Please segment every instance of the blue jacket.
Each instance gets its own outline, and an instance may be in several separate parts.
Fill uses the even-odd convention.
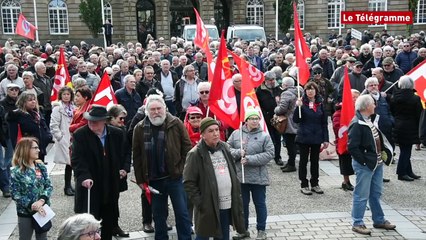
[[[412,62],[417,58],[417,54],[411,51],[409,52],[402,51],[402,52],[397,55],[395,60],[399,67],[404,73],[404,74],[410,71],[412,67]]]
[[[123,105],[127,112],[127,115],[125,119],[126,126],[128,125],[136,114],[138,110],[138,108],[142,106],[142,101],[140,96],[134,89],[130,95],[125,88],[126,87],[123,87],[115,92],[116,97],[119,104]]]

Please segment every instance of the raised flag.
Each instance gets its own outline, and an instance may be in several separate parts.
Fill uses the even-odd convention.
[[[108,74],[103,74],[103,76],[94,95],[90,104],[91,105],[98,105],[105,106],[107,109],[114,104],[118,103],[111,85],[110,80]]]
[[[235,62],[240,70],[246,68],[248,69],[248,73],[250,81],[253,87],[257,87],[261,85],[264,81],[264,76],[263,72],[258,69],[254,66],[250,64],[245,60],[241,59],[242,58],[235,53],[231,51],[227,51],[233,56]],[[243,66],[242,62],[245,62],[248,63]]]
[[[346,66],[344,69],[344,81],[341,112],[340,121],[337,139],[337,151],[339,154],[343,154],[347,152],[348,134],[348,128],[351,121],[355,114],[350,82],[348,74],[348,69]]]
[[[299,84],[303,85],[306,84],[310,76],[309,66],[308,65],[306,61],[306,59],[311,57],[312,56],[310,51],[303,36],[303,34],[300,28],[297,9],[297,3],[295,2],[293,3],[294,17],[294,34],[295,38],[294,42],[296,54],[296,65],[298,68],[298,78]]]
[[[30,39],[33,40],[35,39],[35,35],[37,28],[26,20],[26,19],[21,12],[16,26],[16,34]]]
[[[414,81],[415,89],[416,90],[418,95],[420,96],[423,101],[426,101],[426,59],[406,74]]]
[[[205,54],[207,60],[208,70],[208,79],[210,83],[213,79],[213,74],[215,66],[215,64],[213,61],[213,57],[210,51],[209,44],[209,39],[210,39],[208,31],[203,22],[197,10],[194,7],[194,11],[196,15],[196,31],[194,39],[194,45],[202,49]]]
[[[229,60],[227,56],[226,45],[224,38],[224,32],[222,31],[218,55],[216,61],[216,65],[213,79],[211,83],[210,95],[209,100],[209,108],[216,116],[220,120],[224,122],[228,125],[235,129],[239,129],[239,116],[235,92],[233,87],[232,76],[230,71],[230,67]]]
[[[64,49],[60,47],[60,53],[57,66],[56,73],[55,73],[53,86],[51,94],[51,101],[56,101],[58,97],[58,93],[61,88],[65,86],[69,86],[71,87],[72,85],[68,70],[65,63]]]

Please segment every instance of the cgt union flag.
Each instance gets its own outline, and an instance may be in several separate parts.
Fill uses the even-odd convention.
[[[37,28],[26,20],[26,19],[21,12],[16,26],[16,34],[30,39],[33,40],[35,39],[35,35]]]
[[[57,67],[56,72],[54,77],[54,81],[51,96],[51,101],[56,101],[58,97],[58,93],[61,88],[65,86],[72,86],[68,70],[65,63],[64,49],[60,47],[60,53]]]
[[[296,65],[298,68],[298,78],[299,82],[301,85],[305,85],[309,78],[310,74],[309,67],[306,61],[306,59],[311,57],[312,56],[301,31],[298,17],[297,6],[296,2],[293,3],[294,17],[294,30],[295,42],[294,42],[296,54]]]
[[[210,83],[213,79],[213,74],[215,63],[214,65],[212,53],[210,52],[209,43],[209,39],[210,39],[208,31],[205,26],[197,10],[194,7],[194,11],[196,15],[196,22],[197,20],[196,28],[196,32],[194,40],[194,45],[202,49],[205,54],[207,59],[208,71],[208,79]]]
[[[249,77],[251,84],[253,87],[257,87],[261,85],[264,81],[264,76],[263,72],[258,69],[254,66],[250,64],[246,61],[242,59],[238,55],[231,51],[228,51],[233,57],[236,64],[237,64],[239,70],[240,68],[241,70],[247,68],[248,70]],[[244,63],[244,67],[243,65]]]
[[[345,67],[344,72],[344,84],[343,89],[342,104],[340,122],[340,126],[338,131],[337,148],[337,152],[341,155],[347,152],[348,134],[348,128],[351,121],[355,114],[350,82],[348,74],[348,69],[349,68]]]
[[[108,109],[114,104],[118,103],[111,85],[110,80],[108,74],[103,74],[103,76],[94,95],[90,104],[91,105],[99,105],[104,106]]]

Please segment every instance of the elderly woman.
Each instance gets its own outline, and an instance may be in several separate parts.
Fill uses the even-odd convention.
[[[227,142],[230,146],[231,152],[234,159],[237,163],[236,166],[238,178],[241,183],[241,189],[243,204],[245,224],[245,228],[248,229],[249,221],[249,204],[251,195],[255,206],[257,218],[257,227],[258,233],[256,239],[266,239],[267,235],[265,230],[266,226],[267,213],[266,198],[266,188],[270,183],[270,181],[267,169],[267,165],[274,157],[274,145],[269,135],[263,131],[260,125],[260,112],[252,107],[248,107],[245,113],[245,123],[242,128],[234,131],[231,135]],[[234,236],[233,239],[241,239],[251,237],[248,231]]]
[[[296,105],[301,108],[299,114],[299,108],[294,109],[293,121],[299,125],[295,141],[299,144],[300,153],[299,172],[299,178],[301,182],[301,192],[306,195],[312,195],[312,191],[318,194],[324,194],[318,183],[319,181],[319,158],[320,148],[324,149],[328,147],[329,141],[327,117],[323,104],[322,105],[323,100],[319,93],[318,85],[312,81],[309,81],[304,87],[304,93],[302,98],[296,101]],[[310,178],[311,189],[309,189],[309,183],[307,179],[307,164],[309,159],[311,166],[310,165],[311,180]]]
[[[376,120],[374,99],[369,95],[362,95],[355,101],[355,116],[350,124],[348,132],[348,150],[352,157],[352,164],[356,177],[356,184],[353,195],[353,201],[352,214],[353,224],[352,231],[369,236],[372,232],[366,227],[363,220],[367,202],[368,199],[371,210],[374,228],[379,228],[388,230],[392,230],[397,227],[385,219],[380,200],[383,188],[383,162],[392,157],[392,147],[378,127]]]
[[[414,173],[411,165],[411,157],[412,145],[420,143],[418,130],[419,128],[419,121],[422,109],[422,105],[419,96],[415,94],[413,90],[414,84],[412,79],[406,75],[400,78],[398,84],[399,90],[394,93],[390,105],[392,113],[395,119],[395,125],[393,131],[393,135],[395,142],[399,144],[400,153],[397,170],[398,179],[404,181],[412,181],[415,179],[421,178]]]
[[[188,107],[184,122],[184,125],[189,135],[191,142],[192,146],[194,146],[198,143],[201,138],[200,131],[199,132],[200,124],[201,120],[203,116],[203,113],[200,108],[199,108],[195,106],[191,106],[189,107]]]
[[[190,65],[186,65],[183,70],[183,75],[181,79],[176,83],[175,87],[174,102],[177,112],[177,116],[182,120],[184,120],[186,113],[187,108],[189,107],[191,102],[195,102],[198,98],[197,86],[202,81],[195,74],[194,66]]]
[[[288,160],[285,166],[281,167],[282,172],[292,172],[296,171],[295,162],[297,151],[295,142],[298,126],[293,120],[293,115],[296,105],[297,96],[303,94],[301,88],[295,86],[294,78],[288,77],[284,77],[282,81],[282,87],[283,91],[280,96],[280,99],[278,103],[276,108],[274,109],[274,113],[279,116],[287,116],[288,120],[287,128],[283,136],[285,140],[288,156]],[[298,95],[298,91],[300,92]]]
[[[101,240],[100,231],[100,221],[96,220],[93,215],[86,213],[82,214],[78,214],[68,218],[64,221],[60,227],[58,236],[57,240]]]
[[[20,90],[23,91],[27,91],[31,92],[37,96],[37,101],[39,102],[43,102],[44,96],[44,94],[42,90],[34,85],[34,76],[32,72],[28,71],[24,71],[22,75],[22,78],[24,82],[24,87]]]

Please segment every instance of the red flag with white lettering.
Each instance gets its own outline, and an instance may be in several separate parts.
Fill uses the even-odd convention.
[[[16,34],[30,39],[33,40],[35,39],[35,36],[37,28],[26,20],[26,19],[21,12],[16,26]]]
[[[248,69],[249,78],[251,83],[253,87],[257,87],[261,85],[262,84],[264,80],[264,76],[263,72],[258,69],[254,66],[250,64],[245,60],[241,59],[242,58],[233,52],[228,50],[228,51],[233,57],[235,62],[240,70],[246,68]],[[245,62],[248,63],[243,66],[242,62]]]
[[[297,3],[295,2],[293,3],[294,17],[294,34],[295,38],[294,42],[296,54],[296,65],[298,68],[298,76],[299,84],[303,85],[306,84],[310,76],[309,66],[308,65],[306,61],[306,59],[311,57],[312,56],[310,50],[307,45],[305,39],[303,38],[303,34],[300,28],[297,9]]]
[[[56,101],[58,97],[58,93],[61,88],[65,86],[72,86],[71,81],[68,70],[66,66],[65,58],[64,53],[64,49],[60,47],[60,53],[57,66],[56,73],[55,73],[53,86],[51,94],[51,101]]]
[[[214,77],[211,83],[210,95],[209,100],[209,106],[211,111],[215,114],[218,119],[223,121],[230,126],[235,129],[239,129],[239,116],[236,98],[232,80],[232,75],[230,71],[230,67],[229,60],[227,56],[226,45],[224,38],[224,32],[222,32],[220,43],[218,57],[217,55]]]
[[[194,9],[196,16],[196,32],[194,40],[194,45],[198,47],[204,51],[207,60],[208,70],[208,79],[210,83],[213,79],[213,74],[215,63],[214,65],[212,53],[210,52],[209,43],[209,39],[210,39],[208,31],[203,22],[197,10],[194,7]]]
[[[348,74],[348,69],[346,66],[344,69],[344,83],[343,89],[342,104],[340,120],[340,126],[338,132],[337,147],[338,145],[337,151],[339,154],[343,154],[347,152],[348,134],[348,128],[351,121],[355,114],[350,82]]]
[[[90,105],[99,105],[104,106],[108,109],[111,105],[116,104],[118,103],[113,90],[108,74],[103,74],[103,76],[93,97]]]

